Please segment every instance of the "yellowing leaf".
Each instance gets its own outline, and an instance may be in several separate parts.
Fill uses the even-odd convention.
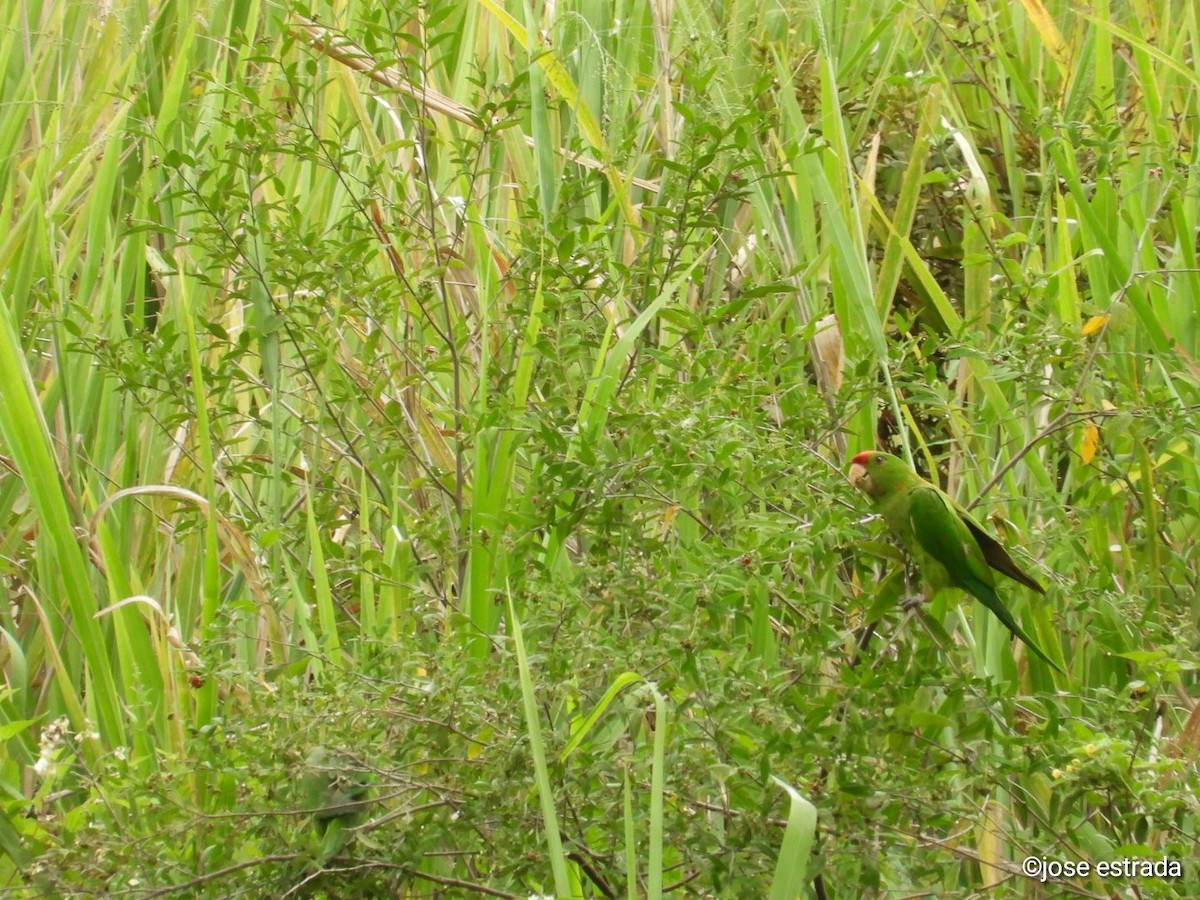
[[[1061,72],[1066,72],[1070,59],[1070,51],[1053,18],[1041,0],[1019,0],[1027,15],[1034,25],[1043,43],[1051,55]]]
[[[665,538],[669,533],[674,521],[680,510],[680,506],[675,503],[666,509],[660,523],[660,537]]]
[[[1087,420],[1084,425],[1081,439],[1080,452],[1082,460],[1086,464],[1090,464],[1096,454],[1099,443],[1099,430],[1092,420]]]
[[[491,726],[486,726],[475,735],[468,738],[469,743],[467,750],[467,758],[470,760],[476,760],[482,756],[490,744],[491,739],[494,737],[495,729]]]
[[[1083,337],[1088,337],[1100,331],[1108,323],[1110,316],[1105,314],[1091,316],[1083,326],[1082,333]]]

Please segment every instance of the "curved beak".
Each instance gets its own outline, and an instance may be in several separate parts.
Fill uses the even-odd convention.
[[[859,481],[863,479],[867,474],[867,468],[861,464],[856,463],[851,465],[848,474],[848,479],[851,485],[855,487],[859,487]]]

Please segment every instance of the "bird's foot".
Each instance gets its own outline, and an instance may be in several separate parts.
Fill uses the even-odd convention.
[[[919,593],[910,594],[902,598],[900,604],[902,609],[907,613],[911,613],[921,608],[925,601],[925,597]]]

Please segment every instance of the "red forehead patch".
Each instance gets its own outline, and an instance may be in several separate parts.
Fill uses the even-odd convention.
[[[875,455],[875,451],[863,451],[857,454],[852,460],[852,464],[866,466],[869,462],[872,456]]]

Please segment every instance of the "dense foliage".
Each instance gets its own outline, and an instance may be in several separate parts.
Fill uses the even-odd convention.
[[[836,896],[1198,896],[1200,575],[1193,547],[1200,520],[1196,112],[1198,22],[1187,4],[925,4],[909,0],[761,3],[449,0],[335,6],[22,0],[6,8],[0,51],[0,569],[10,600],[0,612],[0,890],[15,897]],[[905,455],[989,524],[1048,589],[1045,601],[1007,582],[1003,596],[1068,672],[1062,677],[1028,655],[980,605],[948,596],[907,615],[905,561],[844,480],[849,455],[874,445]],[[1096,874],[1099,862],[1169,861],[1179,875]],[[1053,866],[1087,861],[1092,871],[1066,878]]]

